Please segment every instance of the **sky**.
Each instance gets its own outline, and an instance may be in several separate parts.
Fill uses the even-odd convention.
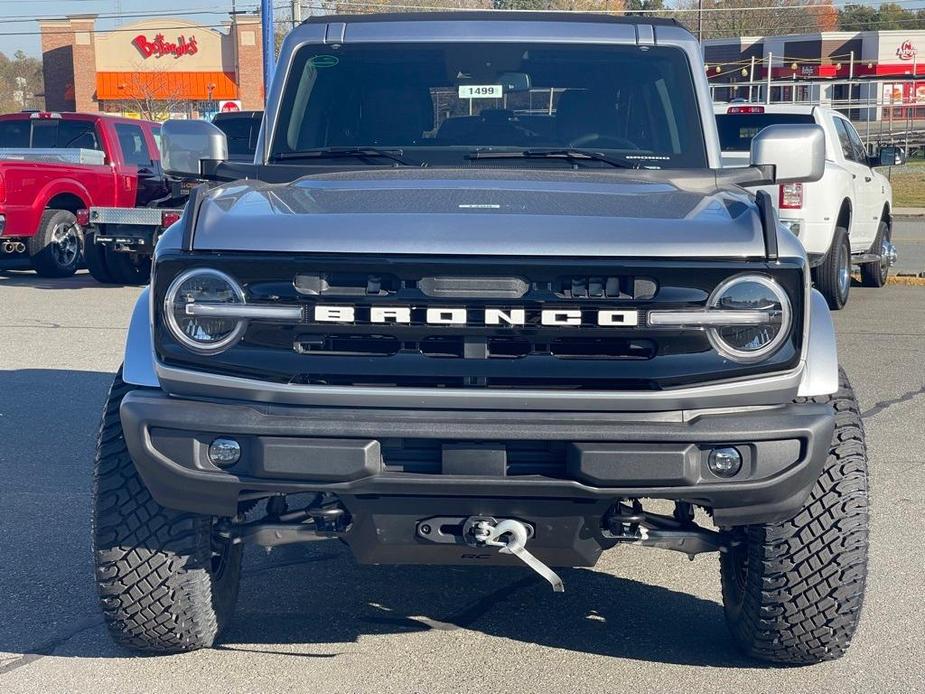
[[[9,56],[20,50],[36,57],[40,55],[40,40],[36,18],[53,18],[73,14],[96,14],[100,17],[96,28],[105,29],[146,18],[146,12],[158,15],[183,13],[182,18],[207,24],[217,25],[227,19],[233,0],[0,0],[0,51]],[[235,0],[238,10],[250,10],[259,5],[259,0]],[[284,0],[274,0],[274,7],[284,6]],[[120,13],[123,17],[121,22],[113,18]],[[307,0],[303,4],[308,5]]]
[[[96,14],[100,16],[96,26],[101,30],[146,18],[146,14],[173,15],[211,25],[218,25],[227,18],[232,5],[232,0],[0,0],[0,50],[8,56],[20,49],[32,56],[40,55],[40,42],[36,18],[53,18],[71,14]],[[238,10],[251,10],[259,5],[260,0],[235,0]],[[907,8],[925,7],[925,0],[892,0]],[[853,0],[859,4],[878,5],[889,0]],[[424,5],[439,5],[441,0],[411,0]],[[289,5],[289,0],[274,0],[274,7],[281,8]],[[842,5],[852,0],[836,0],[835,5]],[[310,0],[301,0],[306,9],[311,4]],[[116,19],[117,14],[123,16],[121,21]],[[669,0],[668,6],[675,4]],[[277,18],[282,10],[277,10]]]

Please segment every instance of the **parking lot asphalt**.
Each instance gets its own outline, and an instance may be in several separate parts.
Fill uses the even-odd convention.
[[[0,272],[0,692],[537,692],[925,692],[925,602],[922,598],[925,549],[921,531],[925,510],[925,287],[890,286],[880,290],[853,288],[849,307],[836,315],[840,357],[855,384],[865,419],[870,453],[872,501],[870,583],[860,630],[848,655],[840,661],[802,668],[767,668],[736,654],[723,622],[716,557],[705,554],[690,563],[682,554],[628,546],[607,553],[596,568],[562,571],[567,592],[556,595],[524,569],[389,567],[360,567],[339,543],[323,542],[248,553],[236,616],[219,648],[176,656],[136,657],[110,643],[96,605],[90,560],[89,521],[91,467],[99,412],[110,381],[121,360],[122,343],[137,288],[102,287],[83,273],[66,280],[43,280],[28,272]]]
[[[894,220],[893,231],[893,241],[898,250],[898,261],[894,272],[918,274],[925,273],[925,216],[921,217],[907,217]]]

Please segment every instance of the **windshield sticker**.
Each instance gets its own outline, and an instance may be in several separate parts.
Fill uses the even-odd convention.
[[[491,98],[501,98],[503,95],[503,85],[460,85],[458,94],[460,99]]]
[[[339,62],[339,58],[332,55],[318,55],[310,58],[308,62],[309,65],[314,68],[328,68],[336,66]]]

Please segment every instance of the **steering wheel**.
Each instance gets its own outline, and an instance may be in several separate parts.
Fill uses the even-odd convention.
[[[602,135],[598,133],[589,133],[578,138],[569,143],[570,146],[577,147],[582,147],[593,146],[608,149],[626,149],[637,150],[641,149],[636,143],[626,138],[608,135]]]

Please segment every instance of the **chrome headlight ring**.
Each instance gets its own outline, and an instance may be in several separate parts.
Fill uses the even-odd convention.
[[[194,339],[180,324],[177,317],[177,300],[181,290],[191,280],[198,277],[210,278],[226,284],[233,298],[232,302],[210,302],[206,305],[238,304],[242,306],[246,303],[244,291],[236,281],[223,272],[209,268],[196,268],[181,273],[171,283],[166,293],[163,306],[164,320],[172,336],[186,348],[198,354],[217,354],[233,346],[242,336],[247,326],[247,319],[220,318],[211,320],[226,320],[234,323],[234,327],[219,339],[212,342]],[[185,306],[191,306],[196,301],[187,301]]]
[[[783,343],[789,335],[792,322],[792,310],[790,300],[784,289],[774,280],[768,276],[755,274],[743,274],[728,279],[716,287],[708,299],[708,311],[712,309],[736,311],[720,305],[722,298],[738,285],[749,283],[757,284],[767,289],[779,305],[780,319],[777,331],[766,343],[756,349],[744,350],[731,345],[721,334],[722,327],[708,327],[707,332],[710,341],[715,350],[724,357],[740,363],[753,363],[761,361],[773,354]]]

